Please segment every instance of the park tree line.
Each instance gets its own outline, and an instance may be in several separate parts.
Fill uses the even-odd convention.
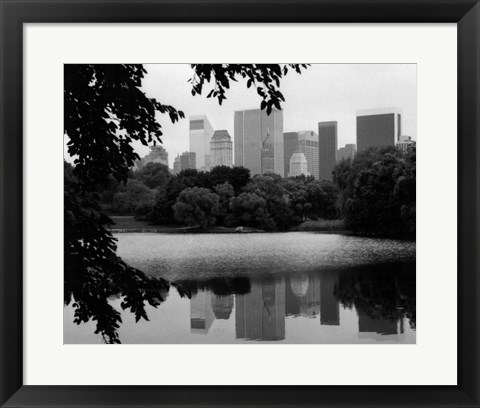
[[[338,193],[334,183],[327,181],[319,181],[311,177],[284,178],[274,174],[255,175],[252,178],[248,169],[241,167],[218,166],[209,171],[185,170],[176,175],[170,174],[167,167],[158,163],[149,163],[140,170],[132,172],[126,183],[116,183],[112,180],[108,189],[101,192],[101,202],[105,209],[113,214],[124,215],[134,215],[139,219],[144,219],[156,224],[178,224],[203,228],[214,226],[236,227],[245,226],[270,231],[286,231],[308,219],[338,219],[336,204]]]
[[[320,220],[343,219],[345,227],[348,231],[367,236],[394,237],[414,239],[416,228],[416,156],[414,148],[404,153],[393,147],[377,149],[373,148],[356,155],[354,159],[342,160],[333,170],[333,182],[316,180],[310,176],[284,178],[275,174],[268,174],[251,176],[248,168],[219,166],[209,171],[185,170],[176,175],[171,175],[166,165],[150,162],[140,170],[131,172],[125,184],[111,180],[108,188],[101,192],[101,202],[105,210],[117,215],[134,215],[138,219],[143,219],[155,224],[197,226],[203,229],[214,226],[234,227],[245,226],[270,231],[284,231],[293,229],[306,220]]]

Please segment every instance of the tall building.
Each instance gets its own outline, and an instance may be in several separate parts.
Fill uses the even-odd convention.
[[[151,162],[156,163],[165,164],[168,168],[168,153],[163,146],[158,145],[150,147],[150,152],[146,156],[139,160],[135,161],[134,170],[140,170],[147,164]]]
[[[287,132],[283,134],[284,140],[284,172],[283,177],[287,177],[290,170],[290,159],[294,153],[298,152],[298,132]]]
[[[299,152],[303,153],[305,155],[307,162],[307,170],[309,174],[314,176],[317,180],[319,177],[319,164],[318,141],[318,135],[313,131],[301,131],[299,132],[290,132],[284,133],[284,165],[285,169],[284,176],[287,177],[289,170],[290,160],[293,154]]]
[[[360,110],[356,112],[357,140],[357,147],[359,152],[372,147],[376,147],[395,146],[399,140],[401,133],[401,111],[396,108],[382,108],[378,109]]]
[[[308,171],[308,165],[307,160],[304,153],[294,153],[290,159],[289,166],[289,170],[288,177],[294,177],[302,175],[302,174],[306,176],[311,175]]]
[[[319,180],[332,180],[333,177],[332,173],[336,163],[337,145],[337,121],[329,121],[327,122],[318,122],[318,137],[319,145],[318,143],[319,161]]]
[[[234,125],[235,165],[245,167],[249,169],[252,175],[273,172],[284,176],[283,122],[283,111],[274,109],[269,116],[266,112],[259,109],[236,111],[234,117]]]
[[[205,115],[197,115],[195,116],[190,116],[189,129],[189,144],[190,152],[194,152],[196,155],[196,169],[208,170],[210,166],[209,164],[210,148],[210,141],[214,132],[213,128]]]
[[[342,160],[348,159],[352,159],[355,157],[356,151],[356,145],[354,144],[346,144],[345,146],[338,149],[337,151],[337,155],[336,159],[338,163]]]
[[[217,166],[223,165],[231,167],[233,166],[233,144],[230,136],[227,130],[216,130],[213,135],[210,142],[210,168]]]
[[[402,135],[399,139],[397,145],[396,145],[398,149],[405,153],[409,150],[408,149],[416,146],[416,141],[412,140],[413,139],[409,136]]]
[[[178,174],[180,171],[188,169],[195,169],[196,167],[196,154],[193,152],[185,152],[177,156],[174,161],[174,174]]]

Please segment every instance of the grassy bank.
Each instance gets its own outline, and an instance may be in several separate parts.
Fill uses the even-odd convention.
[[[304,222],[294,229],[295,231],[310,232],[346,232],[344,222],[343,220],[326,220],[323,219],[319,220],[309,220]]]

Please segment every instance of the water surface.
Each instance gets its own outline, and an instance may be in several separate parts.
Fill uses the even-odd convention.
[[[136,322],[129,312],[123,313],[119,333],[122,343],[409,343],[415,343],[416,336],[415,315],[415,243],[403,241],[376,239],[330,234],[292,232],[273,234],[159,234],[137,233],[118,234],[118,254],[130,264],[154,276],[161,277],[173,282],[190,295],[181,297],[175,287],[158,295],[164,301],[156,308],[147,306],[149,321]],[[95,334],[93,321],[79,326],[73,324],[73,310],[67,306],[64,311],[64,343],[98,343],[103,340]],[[119,311],[121,298],[110,300]]]

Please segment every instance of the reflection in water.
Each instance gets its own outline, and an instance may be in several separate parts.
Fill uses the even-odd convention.
[[[320,292],[321,293],[320,298],[321,299],[320,306],[321,311],[320,324],[323,325],[331,325],[338,326],[340,323],[340,313],[339,302],[335,295],[336,276],[330,273],[326,273],[321,275]]]
[[[151,260],[156,269],[149,269],[149,252],[142,253],[143,246],[157,239],[155,234],[138,243],[134,253],[140,253],[145,263],[143,267],[153,276],[166,277],[168,273],[172,288],[152,288],[148,301],[154,307],[146,306],[150,322],[137,322],[121,309],[127,294],[109,298],[109,302],[123,318],[118,332],[123,343],[224,343],[265,342],[310,343],[416,343],[416,279],[414,249],[410,243],[308,234],[283,234],[275,238],[275,247],[269,247],[270,241],[259,235],[247,240],[244,236],[218,237],[208,235],[203,240],[193,239],[186,253],[177,243],[177,237],[172,237],[173,243],[162,251],[167,268],[158,266],[159,254]],[[101,338],[94,334],[96,323],[90,322],[79,326],[72,324],[74,309],[66,307],[64,314],[64,343],[101,342]],[[206,253],[201,245],[204,240],[215,240],[215,245],[208,241],[210,247],[219,247],[217,252]],[[294,254],[308,248],[308,255],[300,258]],[[181,262],[181,273],[177,271],[176,261]],[[364,262],[370,256],[371,263]],[[160,237],[161,242],[170,242]]]
[[[235,331],[237,339],[273,341],[285,339],[285,285],[284,280],[281,281],[257,282],[252,283],[252,288],[249,294],[235,296],[236,307],[235,320]]]
[[[212,308],[211,301],[211,293],[206,291],[200,291],[192,296],[190,300],[190,316],[191,332],[196,333],[207,334],[215,318]]]
[[[320,326],[341,326],[340,315],[341,308],[356,310],[358,333],[358,339],[380,341],[394,337],[396,341],[403,341],[405,318],[409,321],[411,328],[415,328],[415,276],[409,268],[387,265],[384,270],[378,266],[360,268],[353,272],[303,274],[291,276],[251,280],[247,277],[236,277],[235,282],[240,285],[232,285],[232,279],[224,279],[218,278],[201,282],[181,281],[193,293],[190,299],[190,323],[191,333],[207,334],[216,320],[234,320],[235,339],[263,341],[275,341],[284,340],[286,336],[286,317],[318,318]]]

